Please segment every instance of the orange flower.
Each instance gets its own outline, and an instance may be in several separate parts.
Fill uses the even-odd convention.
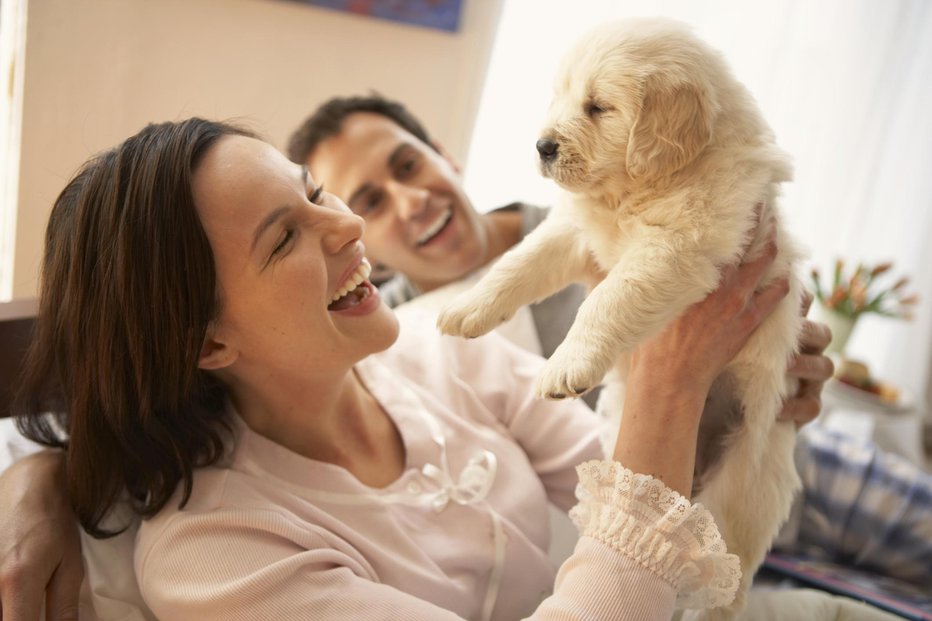
[[[834,309],[838,307],[844,300],[846,296],[845,291],[840,287],[835,287],[831,295],[826,304],[829,308]]]
[[[866,303],[867,293],[867,288],[860,279],[855,278],[852,284],[850,296],[855,311],[863,309]]]
[[[909,277],[902,277],[892,286],[891,291],[896,291],[900,289],[906,285],[909,281]]]

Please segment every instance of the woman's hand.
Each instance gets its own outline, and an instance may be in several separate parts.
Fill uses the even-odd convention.
[[[64,491],[63,455],[58,451],[44,451],[17,461],[0,476],[0,503],[5,509],[0,516],[0,603],[3,621],[34,621],[39,618],[41,606],[44,598],[47,621],[78,620],[78,597],[83,577],[80,540],[77,524]]]
[[[793,420],[798,427],[810,422],[817,417],[821,410],[821,394],[825,383],[834,373],[833,361],[822,353],[831,341],[831,329],[826,325],[805,319],[800,337],[800,351],[791,362],[787,370],[788,376],[799,379],[799,387],[796,394],[786,400],[778,418],[782,420]],[[812,302],[812,296],[806,293],[801,313],[805,317]]]
[[[775,227],[768,226],[770,233],[764,251],[760,257],[723,270],[720,286],[702,301],[692,306],[657,335],[635,349],[628,377],[624,410],[614,458],[631,470],[652,475],[688,498],[691,491],[699,421],[708,392],[714,380],[741,349],[759,325],[776,307],[789,291],[788,279],[779,279],[758,290],[761,281],[776,256]]]
[[[761,280],[776,256],[777,250],[772,231],[761,256],[753,260],[725,268],[718,288],[667,326],[660,333],[637,348],[633,355],[631,375],[637,374],[639,381],[661,392],[693,392],[704,400],[713,382],[745,344],[754,331],[788,293],[789,284],[786,278],[775,280],[763,289],[757,290]]]

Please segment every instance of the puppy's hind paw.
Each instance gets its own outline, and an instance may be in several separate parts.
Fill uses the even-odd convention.
[[[476,299],[459,296],[444,308],[439,315],[437,321],[437,325],[442,334],[472,338],[478,337],[487,333],[511,317],[513,312],[509,313],[492,303],[484,303]]]

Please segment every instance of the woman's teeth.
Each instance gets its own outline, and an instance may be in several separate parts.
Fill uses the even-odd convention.
[[[345,296],[356,289],[361,283],[367,279],[371,272],[371,265],[364,257],[358,268],[349,278],[333,297],[331,303],[336,301]]]
[[[424,232],[417,240],[417,245],[423,245],[430,241],[449,221],[452,216],[452,209],[447,209],[444,213],[440,214],[435,220]]]

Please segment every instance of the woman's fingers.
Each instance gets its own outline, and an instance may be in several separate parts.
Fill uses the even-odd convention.
[[[745,307],[744,316],[745,325],[750,334],[772,312],[789,291],[789,280],[784,277],[775,280],[762,289],[753,294]]]
[[[814,298],[811,292],[806,289],[803,289],[803,296],[801,308],[801,316],[806,317],[811,307]]]
[[[763,277],[773,262],[777,255],[777,247],[775,235],[775,228],[771,227],[771,230],[766,239],[761,254],[751,259],[746,255],[744,256],[736,274],[737,281],[743,286],[753,290]]]
[[[801,353],[793,358],[787,372],[788,375],[805,381],[824,382],[831,378],[834,372],[834,365],[831,359],[825,356],[818,354],[811,354]]]
[[[748,251],[757,235],[759,229],[762,223],[764,207],[763,203],[757,203],[754,208],[754,224],[746,241],[742,245],[741,256],[744,256]]]
[[[810,385],[805,391],[795,397],[786,400],[781,411],[778,415],[778,420],[789,421],[795,422],[797,427],[807,424],[814,420],[819,414],[821,410],[821,386],[814,386]]]
[[[785,401],[783,409],[778,418],[795,421],[798,427],[816,419],[821,409],[821,395],[824,383],[834,375],[834,365],[831,359],[821,354],[831,341],[831,331],[826,325],[805,319],[799,341],[801,351],[792,360],[787,370],[787,374],[800,380],[797,393]]]
[[[759,203],[755,206],[754,213],[754,224],[746,239],[742,244],[737,264],[728,265],[723,268],[721,273],[720,282],[722,286],[732,282],[738,272],[745,266],[748,252],[757,236],[762,223],[762,215],[763,205]],[[776,230],[772,226],[771,231]],[[770,220],[772,223],[773,219],[771,216]],[[770,238],[775,239],[773,235]]]
[[[805,353],[820,354],[826,349],[831,342],[832,336],[831,329],[825,324],[808,320],[803,321],[803,326],[799,338],[800,351]]]

